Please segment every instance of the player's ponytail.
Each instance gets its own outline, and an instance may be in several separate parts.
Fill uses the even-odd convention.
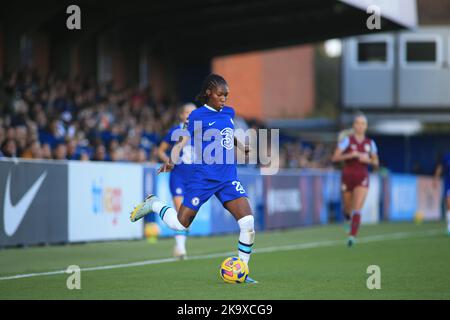
[[[209,90],[220,87],[221,86],[227,86],[227,82],[226,81],[222,76],[215,74],[209,74],[205,79],[203,83],[202,88],[200,92],[196,97],[196,101],[198,101],[202,104],[206,104],[208,102],[209,98],[209,97],[206,91]]]
[[[351,128],[349,129],[345,129],[341,131],[338,135],[338,142],[342,142],[345,138],[353,134],[354,134],[354,130]]]

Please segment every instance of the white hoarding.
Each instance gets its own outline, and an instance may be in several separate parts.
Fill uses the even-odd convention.
[[[143,220],[133,223],[129,219],[129,212],[142,200],[143,188],[143,170],[141,166],[133,164],[126,164],[99,162],[69,162],[69,238],[70,242],[139,238],[143,237]]]
[[[365,224],[375,223],[379,223],[380,201],[380,176],[373,174],[371,174],[369,180],[369,188],[368,192],[361,214],[361,222]]]

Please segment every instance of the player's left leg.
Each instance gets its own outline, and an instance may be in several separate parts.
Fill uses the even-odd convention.
[[[352,210],[353,202],[353,193],[350,191],[346,190],[342,192],[343,205],[344,213],[344,228],[346,232],[346,233],[350,233],[351,221]]]
[[[350,235],[348,241],[349,246],[353,245],[356,236],[361,222],[361,213],[368,191],[368,187],[358,186],[353,190],[353,208]]]
[[[223,203],[224,207],[234,216],[239,225],[240,231],[238,243],[238,256],[248,265],[252,251],[252,247],[254,243],[255,236],[254,219],[251,208],[248,201],[247,197],[242,197],[229,201]],[[249,277],[247,277],[246,282],[251,283],[256,283],[258,282]]]

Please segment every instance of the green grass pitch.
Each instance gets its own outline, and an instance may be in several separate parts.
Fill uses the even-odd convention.
[[[219,277],[219,266],[229,251],[236,255],[237,235],[189,238],[187,245],[191,259],[174,262],[171,258],[174,239],[161,239],[155,244],[150,244],[146,241],[123,241],[26,248],[12,248],[0,250],[0,299],[218,299],[242,300],[249,299],[450,299],[450,238],[445,232],[445,224],[441,222],[417,225],[410,223],[396,223],[362,226],[357,244],[351,248],[346,247],[343,225],[335,225],[280,231],[257,233],[254,253],[250,262],[251,276],[261,283],[255,284],[224,284]],[[64,270],[70,265],[81,266],[81,290],[68,290],[65,283],[70,274],[60,272],[49,276],[41,273],[52,271]],[[368,290],[366,283],[369,276],[366,269],[371,265],[378,265],[381,271],[381,289]],[[7,277],[23,274],[35,274],[31,277],[11,279]],[[86,270],[82,268],[109,266],[102,269]],[[139,265],[129,265],[129,263],[146,261]]]

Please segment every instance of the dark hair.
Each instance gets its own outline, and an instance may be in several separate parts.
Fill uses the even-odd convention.
[[[196,100],[203,104],[207,104],[209,98],[206,92],[208,90],[212,90],[213,88],[217,88],[221,86],[227,86],[227,82],[226,81],[222,76],[215,74],[209,74],[205,79],[203,83],[202,88],[200,92],[196,97]]]

